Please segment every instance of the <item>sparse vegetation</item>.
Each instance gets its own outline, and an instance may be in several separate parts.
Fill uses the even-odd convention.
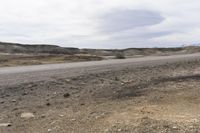
[[[117,59],[125,59],[126,58],[124,54],[125,53],[119,52],[115,55],[116,60]]]
[[[95,61],[104,59],[101,57],[90,55],[82,55],[78,54],[80,55],[0,55],[0,67],[13,66],[30,65],[48,64],[55,63],[75,62],[84,61]]]

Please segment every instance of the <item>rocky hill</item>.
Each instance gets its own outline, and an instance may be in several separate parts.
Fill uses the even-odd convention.
[[[10,43],[0,42],[0,53],[17,54],[65,54],[69,55],[80,54],[86,54],[100,56],[115,56],[116,54],[121,53],[125,56],[138,56],[157,55],[164,55],[183,54],[187,54],[200,52],[200,46],[188,46],[173,48],[138,48],[118,49],[86,49],[72,48],[68,47],[68,48],[55,45],[28,45],[24,44]]]
[[[12,43],[8,43],[0,42],[0,53],[4,53],[17,54],[68,54],[72,55],[70,54],[75,54],[79,53],[79,49],[77,48],[65,48],[54,45],[30,45],[22,44]]]
[[[187,54],[196,53],[200,52],[200,47],[198,46],[189,46],[185,47],[169,48],[137,48],[119,49],[81,49],[80,51],[83,53],[88,53],[99,56],[114,56],[119,53],[121,53],[125,56],[131,56],[129,57],[140,56],[157,55],[168,55],[183,54]]]

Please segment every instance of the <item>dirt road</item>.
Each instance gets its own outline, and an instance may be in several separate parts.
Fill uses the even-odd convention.
[[[68,75],[69,77],[82,75],[82,74],[99,72],[103,72],[108,70],[112,70],[121,69],[129,66],[133,67],[142,66],[147,66],[152,64],[157,65],[161,64],[170,63],[183,60],[192,60],[200,58],[200,54],[190,54],[186,55],[182,55],[164,56],[154,56],[138,58],[134,58],[121,60],[108,60],[100,61],[84,62],[74,63],[56,64],[40,65],[30,66],[14,67],[10,67],[0,68],[0,85],[7,85],[24,83],[36,81],[44,81],[51,80],[51,78],[60,77]]]
[[[183,55],[156,57],[148,57],[120,60],[110,60],[94,62],[88,62],[33,66],[4,68],[0,68],[0,133],[200,133],[200,54],[194,54],[190,55]]]

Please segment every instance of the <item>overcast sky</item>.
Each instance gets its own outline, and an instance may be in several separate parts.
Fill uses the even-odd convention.
[[[165,47],[178,46],[186,44],[200,43],[200,0],[0,0],[0,41],[26,43],[54,44],[67,47],[94,48],[116,48],[139,47]]]

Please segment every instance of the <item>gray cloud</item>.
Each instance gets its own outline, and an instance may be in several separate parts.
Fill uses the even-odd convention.
[[[144,47],[157,46],[176,46],[188,43],[194,43],[199,42],[200,26],[199,8],[200,2],[199,0],[187,1],[189,0],[166,0],[168,1],[154,0],[149,1],[145,0],[109,0],[109,2],[106,0],[30,0],[2,0],[0,6],[0,41],[27,43],[38,43],[57,44],[68,47],[75,47],[106,48]]]
[[[164,22],[164,17],[163,17],[157,12],[145,10],[115,10],[100,17],[102,23],[100,25],[101,30],[104,32],[118,32],[126,30],[128,30],[139,27],[145,26],[149,26],[161,23],[163,20]]]

